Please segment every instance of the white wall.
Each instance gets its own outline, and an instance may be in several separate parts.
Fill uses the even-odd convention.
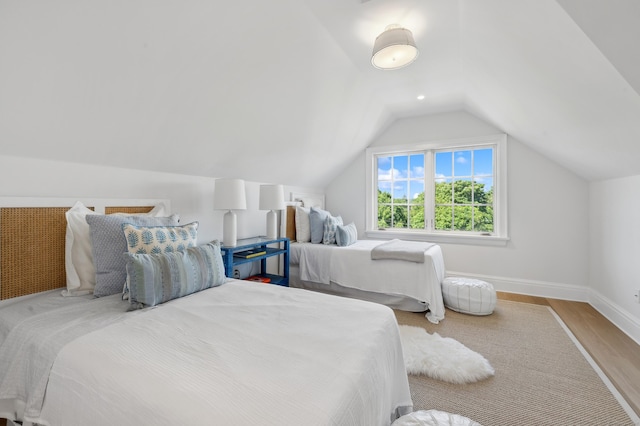
[[[474,245],[442,244],[447,272],[478,277],[491,282],[500,290],[551,297],[586,301],[588,296],[588,183],[516,140],[508,137],[509,243],[504,247],[490,247]],[[373,142],[371,146],[403,145],[420,142],[497,134],[500,130],[465,112],[453,112],[398,120]],[[355,221],[360,238],[364,238],[365,222],[365,153],[363,152],[326,188],[326,205],[329,210],[342,216],[346,222]]]
[[[589,281],[592,291],[590,302],[640,344],[640,304],[634,296],[640,289],[640,222],[638,218],[640,210],[640,175],[627,178],[590,183],[590,276]]]
[[[224,211],[214,210],[213,197],[215,179],[211,178],[71,163],[4,156],[0,156],[0,197],[43,197],[80,198],[164,198],[170,200],[172,211],[180,214],[182,224],[198,220],[200,223],[198,235],[200,243],[215,239],[222,239],[222,219]],[[237,211],[238,219],[238,239],[266,234],[266,211],[258,211],[259,183],[246,181],[247,203],[247,211]],[[293,187],[285,187],[285,199],[291,191],[318,193],[317,189]]]

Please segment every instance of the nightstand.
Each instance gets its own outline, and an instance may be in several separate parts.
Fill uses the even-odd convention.
[[[272,239],[264,237],[256,237],[252,238],[242,239],[237,240],[237,245],[232,247],[221,246],[221,250],[225,269],[225,273],[227,277],[233,277],[233,271],[235,266],[252,262],[260,261],[261,271],[259,275],[269,279],[269,283],[284,286],[288,286],[289,280],[289,268],[290,242],[288,238],[282,238]],[[274,256],[283,256],[283,268],[282,275],[266,274],[267,258]]]

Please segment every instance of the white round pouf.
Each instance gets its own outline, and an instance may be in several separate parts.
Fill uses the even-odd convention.
[[[454,414],[437,410],[421,410],[403,416],[399,418],[392,423],[392,426],[481,426],[480,424],[466,417],[456,414]]]
[[[484,281],[476,279],[459,277],[447,277],[442,284],[442,293],[445,306],[452,310],[463,313],[475,315],[488,315],[492,313],[495,307],[497,298],[493,285]]]

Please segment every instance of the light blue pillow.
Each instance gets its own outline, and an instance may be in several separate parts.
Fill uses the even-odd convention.
[[[221,285],[226,281],[224,266],[219,244],[214,242],[180,251],[156,254],[139,254],[125,253],[126,269],[130,303],[135,307],[153,306],[209,288]]]
[[[338,225],[336,232],[336,242],[338,246],[348,246],[354,244],[357,240],[357,230],[355,225],[353,222],[347,225]]]
[[[121,255],[127,251],[127,245],[122,228],[122,224],[127,223],[143,226],[178,226],[178,215],[173,215],[169,217],[153,217],[134,215],[87,215],[86,220],[89,225],[92,250],[96,272],[96,283],[93,294],[98,297],[121,293],[125,284],[126,276],[125,261]]]
[[[334,217],[329,214],[325,220],[324,224],[323,241],[322,239],[323,244],[328,245],[336,243],[336,231],[338,225],[343,225],[343,221],[341,216]]]
[[[324,234],[324,225],[325,219],[329,216],[329,212],[315,207],[311,207],[309,216],[311,236],[311,243],[317,244],[322,243]]]

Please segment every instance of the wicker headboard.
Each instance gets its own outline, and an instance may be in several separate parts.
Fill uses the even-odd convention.
[[[290,239],[291,242],[295,242],[296,240],[295,211],[295,205],[286,205],[285,228],[285,237]]]
[[[75,201],[62,201],[58,199],[19,199],[15,198],[5,199],[0,198],[0,300],[31,294],[66,286],[65,259],[66,211],[72,207]],[[119,212],[126,213],[144,213],[150,211],[157,204],[161,202],[169,207],[169,200],[119,200],[100,200],[96,203],[85,203],[91,210],[107,214]],[[56,206],[32,206],[24,207],[25,204],[53,204]]]
[[[5,299],[52,289],[64,286],[66,281],[64,260],[66,224],[65,213],[69,208],[54,207],[50,208],[21,208],[0,208],[0,299]]]

